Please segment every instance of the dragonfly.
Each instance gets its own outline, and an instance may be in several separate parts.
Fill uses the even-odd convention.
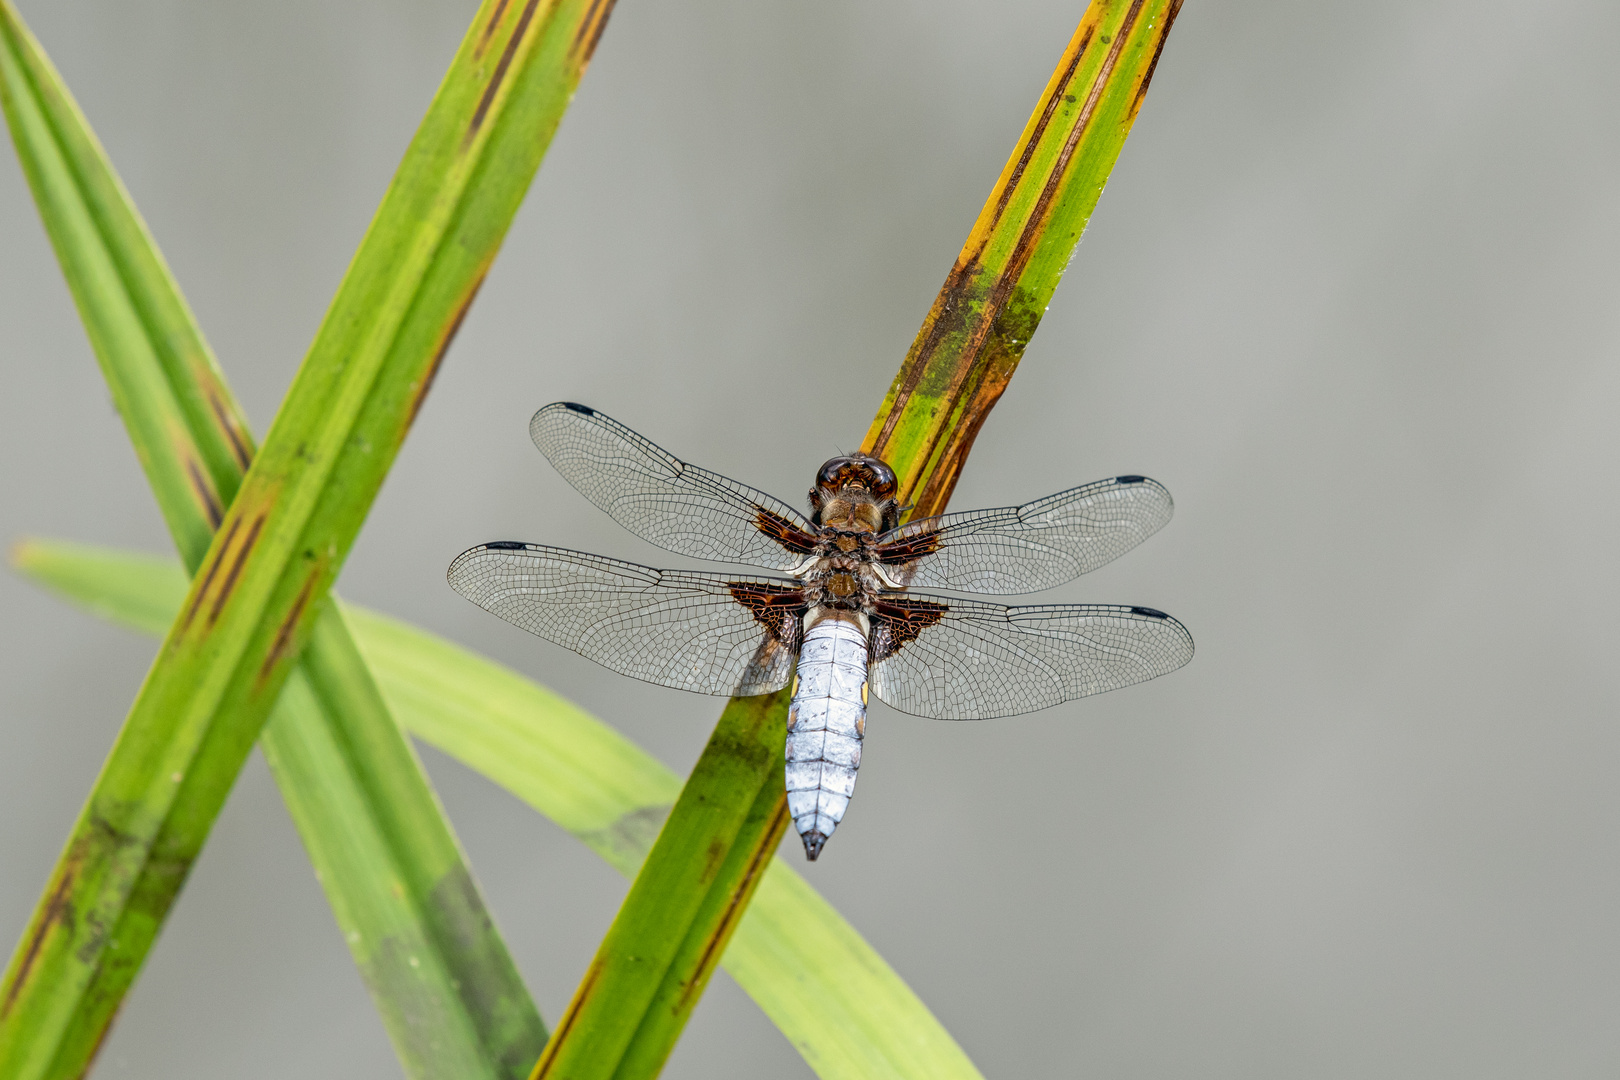
[[[767,494],[679,459],[605,414],[582,405],[563,401],[542,407],[529,423],[532,440],[565,480],[622,526],[652,544],[689,558],[773,569],[778,576],[742,576],[656,569],[588,553],[516,541],[485,542],[457,556],[447,572],[450,585],[470,601],[511,623],[622,674],[658,685],[724,697],[768,694],[792,684],[784,752],[787,808],[812,862],[847,811],[860,762],[870,693],[903,713],[944,720],[988,719],[1026,713],[1159,677],[1190,662],[1194,642],[1181,622],[1151,607],[1087,604],[1004,606],[925,590],[1010,596],[1049,589],[1106,564],[1166,525],[1174,508],[1167,489],[1143,475],[1115,476],[1014,507],[952,513],[903,523],[896,474],[882,459],[855,452],[823,463],[809,493],[808,517]]]

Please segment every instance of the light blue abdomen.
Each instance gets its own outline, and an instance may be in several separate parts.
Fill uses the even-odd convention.
[[[796,689],[790,706],[786,752],[786,787],[789,812],[805,845],[807,856],[813,861],[842,818],[852,794],[860,761],[864,724],[868,659],[867,639],[859,627],[843,620],[825,619],[807,630],[798,660]]]

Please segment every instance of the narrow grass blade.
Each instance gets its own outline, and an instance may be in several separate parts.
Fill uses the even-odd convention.
[[[1137,111],[1180,0],[1093,0],[1062,59],[874,422],[863,449],[886,459],[901,480],[900,496],[920,516],[942,512],[976,433],[1010,378],[1082,231]],[[658,1074],[736,919],[749,903],[750,873],[776,847],[780,831],[743,832],[742,821],[782,790],[783,776],[762,741],[782,731],[788,702],[779,695],[769,724],[754,719],[738,699],[728,706],[687,784],[701,786],[704,798],[679,800],[543,1054],[534,1076],[638,1080]],[[703,923],[700,912],[726,915]],[[682,942],[675,954],[666,953],[670,941]],[[712,790],[723,777],[724,797]]]
[[[392,719],[335,612],[325,612],[316,626],[338,644],[305,650],[308,665],[323,672],[324,694],[297,670],[260,739],[317,872],[408,1076],[506,1076],[524,1071],[546,1039],[546,1030],[478,894],[465,860],[411,747]],[[0,29],[8,47],[0,59],[26,92],[6,95],[7,112],[19,151],[97,355],[179,547],[192,568],[201,560],[224,500],[233,496],[253,452],[252,441],[202,335],[150,236],[87,125],[43,53],[7,7],[0,7]]]
[[[105,165],[89,131],[10,7],[4,9],[3,96],[10,123],[46,218],[105,368],[110,355],[145,365],[146,374],[122,385],[136,396],[119,401],[183,552],[207,549],[185,618],[171,631],[0,988],[0,1070],[8,1076],[77,1075],[86,1066],[136,972],[306,637],[322,640],[315,684],[372,725],[348,729],[348,758],[390,720],[323,598],[515,211],[603,26],[608,4],[491,2],[481,11],[409,151],[260,454],[223,519],[217,514],[233,470],[245,467],[251,446],[199,336],[164,354],[142,330],[190,317],[109,169],[71,199],[75,148]],[[507,988],[464,980],[510,964],[446,829],[450,866],[437,880],[404,882],[428,900],[409,922],[427,924],[423,942],[444,954],[440,983],[463,989],[454,1010],[473,1026],[485,1067],[456,1073],[508,1075],[544,1032],[513,971]],[[374,823],[409,847],[412,825],[439,815],[435,806],[387,804],[389,781],[415,760],[395,735],[396,760],[366,795],[386,812]],[[120,279],[145,270],[160,278],[157,289],[118,296]],[[98,242],[147,250],[122,266],[96,253]],[[188,433],[212,449],[187,457],[177,414],[209,431]],[[177,477],[188,481],[204,522],[184,513]],[[433,1018],[404,1010],[405,1026]],[[272,753],[285,765],[314,758]],[[163,363],[174,384],[149,372]],[[67,129],[51,130],[52,107]],[[209,524],[223,527],[208,546]],[[93,256],[75,264],[67,251]]]
[[[631,893],[647,900],[623,905],[533,1071],[532,1077],[611,1077],[635,1066],[657,1074],[714,967],[788,821],[781,777],[787,690],[768,695],[731,700],[636,878]],[[674,1026],[658,1044],[636,1039],[643,1029]]]
[[[981,425],[1006,387],[1069,262],[1139,110],[1182,0],[1093,1],[1089,6],[927,316],[864,441],[861,450],[887,460],[901,478],[900,501],[913,504],[913,518],[942,513]]]
[[[411,747],[394,722],[335,612],[325,611],[317,623],[316,636],[335,643],[306,650],[310,668],[324,673],[316,685],[298,671],[262,735],[262,743],[317,872],[408,1075],[510,1076],[524,1069],[547,1037],[544,1027],[472,881],[471,873]],[[9,8],[0,8],[5,36],[28,93],[8,96],[7,111],[19,150],[97,354],[187,564],[196,567],[221,513],[218,500],[233,496],[253,452],[252,441],[199,329],[152,240],[87,125],[41,50]]]
[[[500,784],[580,839],[626,877],[634,876],[683,786],[678,776],[609,727],[541,686],[432,634],[362,608],[347,606],[343,612],[395,716],[416,735]],[[772,859],[723,956],[724,966],[825,1080],[968,1080],[981,1075],[919,999],[851,926],[788,865]],[[186,595],[187,577],[172,563],[137,554],[52,540],[23,542],[13,550],[13,564],[26,575],[93,613],[153,635],[163,634]]]

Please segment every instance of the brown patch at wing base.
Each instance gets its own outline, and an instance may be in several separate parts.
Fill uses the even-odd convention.
[[[946,605],[911,598],[888,597],[877,600],[872,614],[869,639],[870,657],[874,663],[895,654],[924,630],[941,620],[949,609]]]
[[[749,610],[755,620],[763,626],[772,640],[796,649],[798,642],[800,620],[807,607],[802,589],[751,582],[730,582],[729,586],[731,594],[735,600]]]
[[[903,537],[891,543],[875,547],[871,550],[878,562],[887,565],[904,565],[915,561],[938,550],[941,543],[941,537],[938,530],[930,530]]]
[[[798,528],[786,519],[763,507],[756,507],[755,525],[759,531],[790,552],[797,554],[810,554],[819,542],[817,537]]]

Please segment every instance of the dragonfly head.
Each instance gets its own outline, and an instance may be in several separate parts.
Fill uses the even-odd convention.
[[[863,453],[829,459],[818,471],[815,487],[809,492],[814,522],[819,525],[876,533],[892,528],[898,521],[899,509],[895,499],[898,483],[893,470],[879,459]]]

